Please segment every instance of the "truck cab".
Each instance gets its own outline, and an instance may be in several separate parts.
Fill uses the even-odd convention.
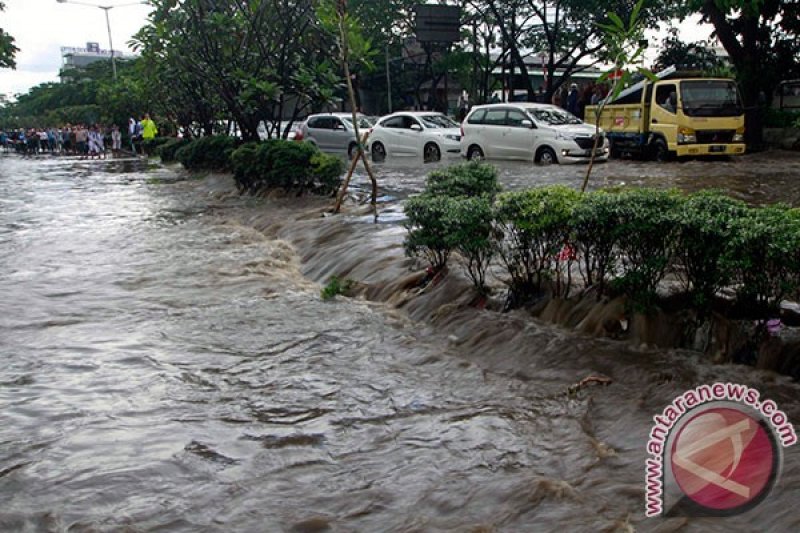
[[[611,144],[612,155],[618,155],[624,152],[639,153],[651,156],[658,160],[664,160],[672,156],[682,157],[687,156],[697,157],[719,155],[739,155],[745,153],[744,132],[744,111],[735,81],[728,79],[686,78],[675,78],[649,82],[643,82],[621,93],[616,100],[605,105],[600,118],[600,125],[606,132]],[[596,106],[586,108],[586,122],[594,122]]]

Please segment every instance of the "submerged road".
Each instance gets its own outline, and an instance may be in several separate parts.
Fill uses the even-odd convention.
[[[714,367],[677,353],[637,354],[608,341],[575,338],[557,328],[532,322],[521,327],[527,340],[511,353],[491,348],[506,329],[501,316],[474,323],[473,333],[486,328],[485,343],[468,348],[384,305],[349,299],[321,302],[318,285],[302,276],[300,259],[290,242],[266,236],[241,222],[271,206],[264,200],[213,195],[165,168],[138,161],[24,160],[10,155],[0,162],[0,531],[634,531],[798,531],[800,522],[793,508],[800,486],[798,453],[787,454],[782,479],[773,496],[751,512],[733,519],[644,519],[644,448],[651,417],[685,387],[715,379],[746,380],[774,398],[800,424],[799,388],[787,380],[737,367]],[[565,389],[590,371],[611,374],[616,384],[574,397]],[[418,177],[385,171],[390,196],[404,196],[422,183]],[[506,185],[518,184],[512,165],[503,171]],[[554,171],[579,175],[581,167],[554,167]],[[379,231],[360,223],[361,231]]]

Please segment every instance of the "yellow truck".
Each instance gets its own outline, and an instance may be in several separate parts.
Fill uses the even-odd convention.
[[[658,74],[658,81],[642,81],[621,92],[615,100],[605,105],[600,116],[600,125],[609,139],[612,157],[624,153],[639,154],[663,161],[675,156],[682,157],[688,156],[695,157],[723,155],[739,155],[745,153],[744,133],[745,129],[744,112],[736,83],[730,79],[719,79],[680,77],[673,67]],[[596,106],[586,106],[585,121],[594,125]]]

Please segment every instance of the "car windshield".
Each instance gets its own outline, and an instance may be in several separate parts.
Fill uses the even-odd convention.
[[[743,113],[740,97],[735,83],[727,80],[693,80],[681,82],[681,101],[683,112],[689,116],[737,116]]]
[[[531,113],[536,120],[551,125],[583,124],[582,120],[568,112],[564,110],[556,108],[528,108],[529,113]]]
[[[367,129],[372,127],[373,125],[367,118],[363,116],[358,117],[358,127]],[[346,116],[341,118],[348,123],[352,127],[353,121],[351,116]]]
[[[460,126],[458,124],[446,116],[444,115],[425,115],[419,117],[427,129],[428,128],[435,129],[457,128]]]

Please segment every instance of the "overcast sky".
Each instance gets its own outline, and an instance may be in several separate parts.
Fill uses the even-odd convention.
[[[60,48],[64,46],[85,47],[87,42],[99,42],[102,49],[108,49],[108,39],[104,11],[98,8],[66,3],[59,3],[55,0],[5,0],[7,10],[0,15],[0,26],[16,38],[16,43],[20,51],[17,57],[17,70],[0,70],[0,94],[11,95],[27,91],[31,87],[43,82],[57,80],[61,62]],[[126,44],[146,21],[149,7],[145,5],[137,5],[134,0],[101,0],[100,4],[121,6],[110,11],[112,35],[115,50],[130,51]],[[707,38],[711,28],[698,25],[694,19],[680,25],[682,37],[688,42]],[[652,37],[651,44],[655,47],[659,46],[658,37]],[[95,3],[90,0],[80,0],[86,3]]]
[[[59,3],[55,0],[5,0],[7,10],[0,14],[0,27],[16,38],[16,46],[21,49],[17,56],[17,70],[0,70],[0,94],[14,94],[27,91],[31,87],[43,82],[57,80],[61,61],[61,46],[85,47],[87,42],[99,42],[102,49],[108,49],[108,35],[104,11],[98,8],[66,3]],[[102,0],[99,4],[121,6],[110,11],[111,28],[115,50],[128,52],[127,42],[144,24],[150,8],[145,5],[135,4],[135,0]],[[90,0],[80,0],[86,3],[95,3]]]

